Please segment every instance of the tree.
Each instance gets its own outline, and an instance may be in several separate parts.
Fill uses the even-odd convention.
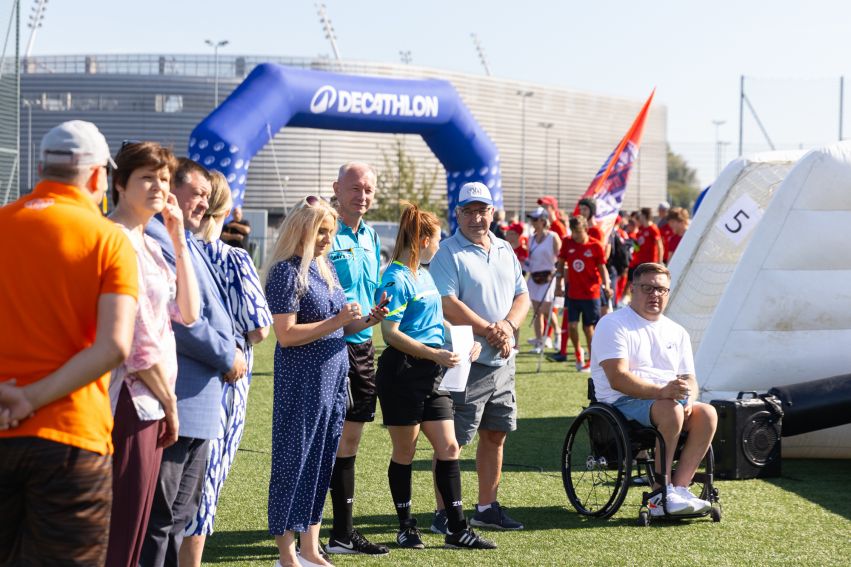
[[[434,197],[433,193],[436,185],[440,168],[436,165],[432,171],[418,171],[418,164],[407,152],[401,138],[397,136],[390,154],[382,149],[384,165],[377,175],[377,190],[376,201],[369,215],[372,220],[383,220],[398,221],[401,214],[400,201],[408,201],[416,204],[421,209],[433,212],[441,219],[447,218],[447,209],[444,201]]]
[[[696,170],[690,167],[682,156],[671,151],[670,146],[667,149],[667,192],[672,206],[679,206],[690,210],[700,192],[700,188],[697,181]]]

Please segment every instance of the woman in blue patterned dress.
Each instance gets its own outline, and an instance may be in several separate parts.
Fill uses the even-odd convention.
[[[382,320],[387,308],[375,309],[365,318],[358,303],[348,303],[331,264],[326,259],[337,225],[337,212],[322,200],[310,195],[284,221],[271,259],[266,279],[266,293],[273,316],[273,324],[277,340],[274,362],[274,390],[272,436],[272,460],[268,507],[269,529],[279,549],[279,560],[275,567],[330,565],[319,553],[319,527],[346,409],[348,358],[344,334],[355,333]],[[297,554],[295,548],[295,532],[301,532],[301,552]]]
[[[202,220],[201,235],[205,243],[204,249],[228,293],[228,306],[236,328],[246,339],[245,357],[248,370],[245,377],[232,383],[225,383],[220,416],[220,433],[218,439],[211,441],[204,482],[199,509],[185,529],[185,537],[180,549],[180,566],[185,567],[200,567],[206,536],[212,534],[217,505],[221,490],[233,462],[244,431],[248,393],[253,362],[253,347],[268,336],[272,319],[257,272],[247,251],[226,244],[219,239],[221,231],[232,205],[230,188],[224,176],[216,171],[211,171],[211,193],[208,200],[209,207]]]

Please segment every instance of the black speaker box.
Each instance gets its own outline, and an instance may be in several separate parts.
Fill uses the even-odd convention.
[[[752,396],[747,398],[745,393],[740,393],[736,400],[715,400],[711,401],[718,414],[718,427],[712,443],[715,460],[715,476],[722,479],[742,479],[780,477],[781,471],[781,443],[782,411],[778,400],[772,396],[758,396],[754,393],[749,392]]]

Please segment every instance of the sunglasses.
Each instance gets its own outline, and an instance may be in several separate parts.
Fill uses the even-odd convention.
[[[303,200],[303,206],[314,207],[318,205],[322,199],[319,197],[312,195],[307,195]]]

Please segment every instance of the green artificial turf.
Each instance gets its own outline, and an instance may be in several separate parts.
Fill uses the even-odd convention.
[[[331,556],[339,566],[454,565],[814,565],[851,565],[851,461],[784,460],[782,479],[717,482],[723,507],[723,521],[714,524],[708,518],[672,523],[654,522],[648,529],[635,526],[641,488],[631,488],[623,508],[610,520],[589,520],[581,517],[569,506],[561,480],[560,463],[563,440],[572,420],[586,403],[586,375],[574,371],[572,362],[560,364],[544,361],[541,373],[536,373],[536,356],[519,354],[516,379],[519,410],[518,430],[508,436],[499,500],[525,527],[521,532],[485,532],[500,548],[492,551],[442,550],[442,537],[428,532],[434,505],[431,478],[431,451],[424,437],[414,464],[413,511],[423,531],[426,550],[401,550],[395,546],[396,518],[386,478],[391,443],[378,415],[375,423],[367,425],[358,456],[355,526],[372,541],[388,544],[392,550],[388,557]],[[245,435],[219,504],[215,533],[207,541],[204,564],[273,567],[278,552],[267,530],[267,492],[270,467],[273,337],[257,348]],[[475,444],[462,450],[463,494],[468,517],[476,499]],[[524,326],[521,344],[525,347],[529,329]],[[326,523],[331,517],[330,502],[326,503]],[[327,542],[327,529],[323,527],[323,540]]]

